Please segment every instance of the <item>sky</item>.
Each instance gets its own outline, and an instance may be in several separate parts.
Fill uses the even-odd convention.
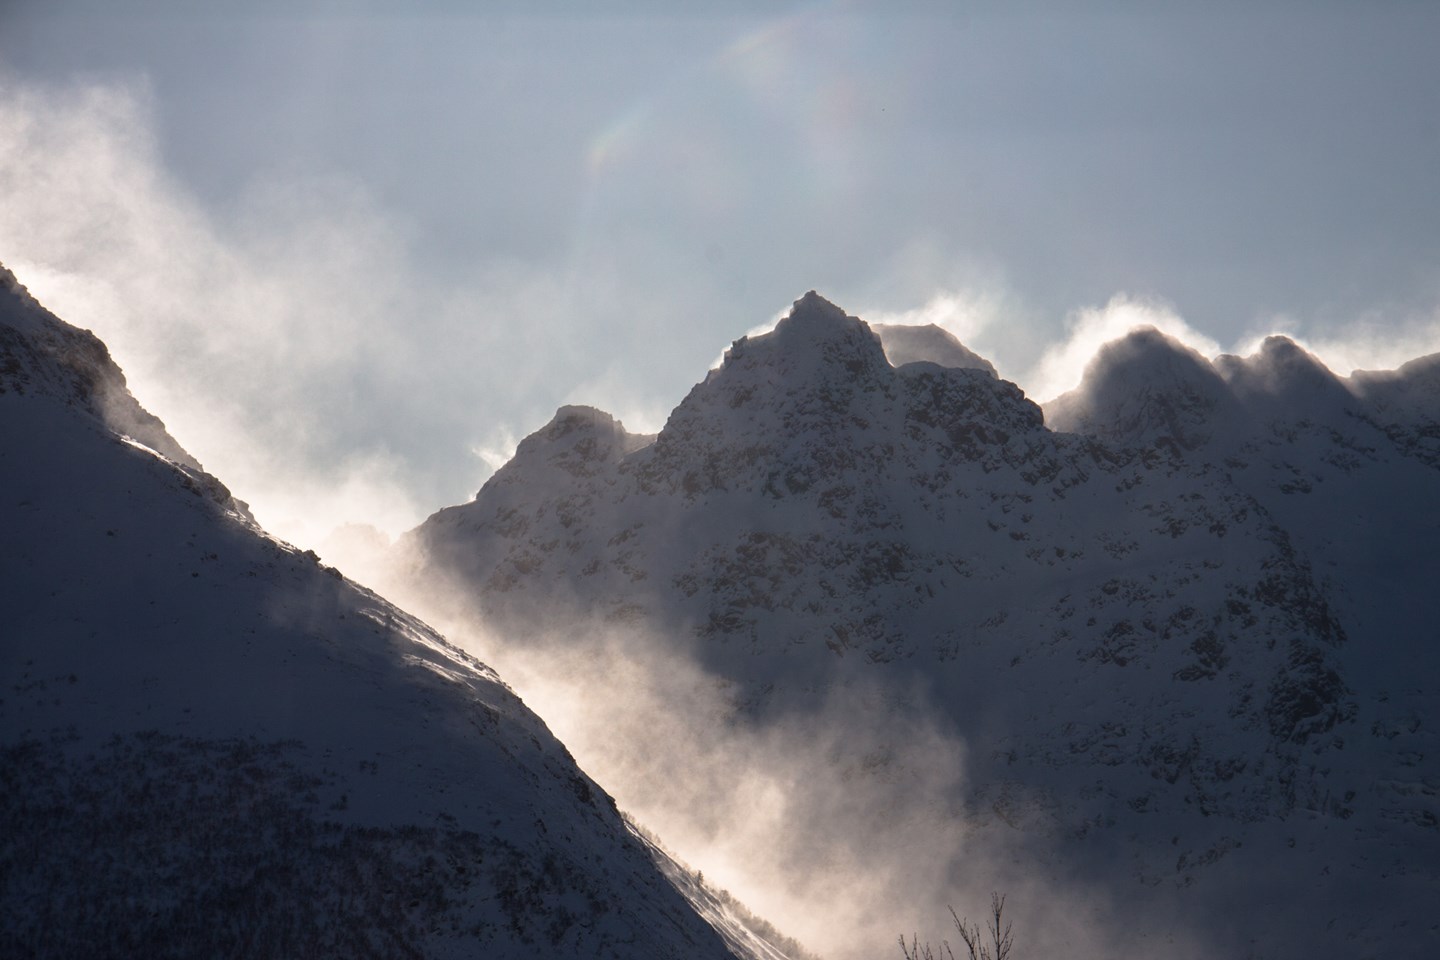
[[[467,500],[516,443],[566,403],[591,403],[652,432],[732,340],[765,325],[811,288],[868,321],[940,322],[1041,402],[1074,385],[1095,346],[1135,323],[1154,323],[1209,354],[1246,350],[1268,332],[1292,334],[1344,374],[1440,350],[1440,5],[1428,3],[720,3],[411,3],[0,0],[0,259],[56,314],[105,338],[142,402],[281,537],[315,546],[342,523],[369,523],[394,536],[441,506]]]

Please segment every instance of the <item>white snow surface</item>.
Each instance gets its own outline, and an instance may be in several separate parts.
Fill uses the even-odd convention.
[[[135,404],[98,340],[53,318],[3,272],[0,293],[0,664],[0,741],[5,829],[0,840],[0,955],[422,956],[725,957],[734,955],[661,873],[628,831],[609,797],[586,776],[545,726],[488,668],[385,600],[256,528],[245,511]],[[115,432],[116,410],[137,435]]]
[[[1041,870],[1080,881],[1121,904],[1133,943],[1183,935],[1199,954],[1299,958],[1327,951],[1421,958],[1440,951],[1440,742],[1440,406],[1435,358],[1342,381],[1289,340],[1271,337],[1254,357],[1208,360],[1154,330],[1140,330],[1101,351],[1081,388],[1042,411],[1015,386],[983,370],[914,362],[898,371],[866,324],[811,293],[769,334],[739,340],[678,406],[657,438],[634,439],[601,413],[563,413],[523,443],[472,502],[440,510],[407,538],[428,557],[427,578],[454,577],[495,627],[582,638],[576,623],[626,624],[666,638],[730,690],[737,727],[789,723],[858,685],[891,691],[886,702],[929,711],[968,748],[961,796],[971,834],[1027,837]],[[935,848],[931,855],[964,874],[965,852]]]

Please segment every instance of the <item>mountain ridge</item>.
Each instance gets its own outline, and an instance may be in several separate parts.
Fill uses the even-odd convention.
[[[886,702],[919,704],[971,743],[964,803],[982,823],[995,815],[1052,839],[1058,856],[1124,898],[1144,896],[1157,913],[1187,907],[1197,917],[1232,903],[1233,862],[1268,878],[1277,824],[1353,822],[1344,850],[1372,830],[1402,876],[1436,878],[1437,775],[1423,757],[1427,725],[1388,737],[1399,717],[1434,716],[1440,665],[1423,640],[1440,615],[1423,584],[1436,570],[1440,483],[1427,445],[1436,425],[1423,417],[1424,362],[1402,374],[1361,377],[1390,415],[1289,341],[1271,338],[1253,358],[1212,362],[1152,330],[1104,349],[1079,391],[1042,411],[1015,386],[982,370],[891,363],[861,322],[811,292],[768,334],[740,340],[678,406],[652,443],[594,462],[572,481],[531,472],[518,456],[506,480],[527,497],[500,503],[488,485],[473,502],[441,510],[406,537],[425,579],[451,579],[465,595],[458,603],[493,628],[527,621],[559,647],[586,643],[587,624],[652,633],[699,664],[731,698],[730,724],[758,730],[808,712],[855,684],[879,684]],[[1366,896],[1399,898],[1369,921],[1371,935],[1404,949],[1418,900],[1366,867]],[[1302,956],[1320,941],[1290,930],[1269,932],[1249,948],[1268,956]],[[1288,855],[1303,874],[1323,857],[1313,849]],[[1184,880],[1174,898],[1151,880],[1170,873]],[[1320,910],[1346,910],[1339,900],[1319,898]]]
[[[200,955],[531,956],[538,948],[559,956],[736,956],[656,867],[611,800],[495,672],[383,598],[258,529],[246,511],[137,405],[101,341],[46,312],[8,273],[0,273],[0,515],[7,547],[0,555],[0,606],[7,614],[0,650],[0,753],[4,753],[0,813],[9,827],[0,843],[0,953],[21,957],[91,954]]]

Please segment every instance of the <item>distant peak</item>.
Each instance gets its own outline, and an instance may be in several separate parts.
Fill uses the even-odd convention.
[[[542,446],[551,450],[585,443],[590,450],[596,444],[606,448],[612,447],[625,453],[649,441],[649,435],[629,433],[621,421],[605,411],[586,405],[565,405],[560,407],[550,421],[521,443],[519,449],[527,449],[531,446]]]
[[[860,324],[858,319],[847,315],[843,309],[811,290],[793,303],[790,313],[777,324],[775,333],[797,332],[805,336],[813,336],[845,329]]]
[[[1159,389],[1168,393],[1186,384],[1203,386],[1208,393],[1223,389],[1221,378],[1209,361],[1192,348],[1153,326],[1135,327],[1121,337],[1105,343],[1087,365],[1079,392],[1097,395],[1132,392],[1138,389]]]
[[[935,324],[915,325],[874,323],[869,325],[871,330],[880,337],[885,353],[891,364],[897,368],[916,362],[930,362],[942,367],[980,370],[998,379],[998,373],[992,363],[967,348],[955,337],[943,328]]]
[[[1151,347],[1172,350],[1181,345],[1178,341],[1163,332],[1153,325],[1145,324],[1131,329],[1115,342],[1124,342]]]
[[[787,370],[789,375],[804,376],[801,372],[833,367],[838,364],[854,373],[879,366],[888,367],[879,339],[859,318],[845,314],[844,310],[812,290],[794,302],[791,311],[768,333],[744,337],[734,342],[726,354],[720,369],[712,372],[712,376],[738,364],[749,367],[757,364]]]
[[[1253,368],[1264,366],[1273,367],[1277,365],[1308,367],[1324,367],[1320,361],[1290,338],[1283,335],[1275,334],[1265,337],[1256,351],[1245,357],[1241,357],[1227,354],[1217,358],[1217,362],[1223,362],[1223,366],[1230,369]]]
[[[587,405],[562,405],[551,420],[551,424],[571,423],[578,426],[582,425],[610,427],[614,426],[623,427],[612,415],[595,407]]]
[[[1338,377],[1318,358],[1286,336],[1274,335],[1265,338],[1256,352],[1243,358],[1227,354],[1217,358],[1214,365],[1240,396],[1255,398],[1289,396],[1296,397],[1309,397],[1311,402],[1323,395],[1339,402],[1348,399],[1349,393]]]
[[[1153,326],[1147,325],[1134,328],[1122,337],[1103,346],[1091,362],[1092,366],[1102,369],[1124,365],[1151,364],[1165,367],[1165,372],[1172,375],[1181,369],[1207,380],[1218,377],[1209,361],[1197,351],[1175,338]]]
[[[1270,335],[1264,339],[1256,356],[1265,361],[1273,363],[1298,364],[1308,367],[1320,365],[1320,361],[1285,335]]]
[[[606,412],[587,405],[565,405],[560,407],[550,421],[520,442],[513,457],[490,478],[478,496],[491,485],[519,490],[526,496],[532,484],[548,482],[544,478],[562,475],[577,477],[594,476],[622,457],[650,441],[653,437],[628,433],[621,422]]]
[[[1103,345],[1086,367],[1080,386],[1045,405],[1046,420],[1055,430],[1099,435],[1129,445],[1175,444],[1190,450],[1208,441],[1216,427],[1216,417],[1223,418],[1234,402],[1229,389],[1212,364],[1192,348],[1152,326],[1143,326]]]
[[[842,309],[835,304],[821,296],[813,288],[793,303],[791,315],[816,312],[843,319],[846,315]]]

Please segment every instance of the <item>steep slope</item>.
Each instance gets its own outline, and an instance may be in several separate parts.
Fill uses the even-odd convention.
[[[1214,949],[1298,957],[1327,943],[1302,917],[1363,911],[1354,927],[1394,952],[1421,957],[1436,941],[1415,926],[1438,882],[1436,778],[1425,717],[1435,717],[1432,592],[1407,593],[1436,569],[1436,474],[1357,415],[1345,386],[1287,341],[1269,341],[1258,357],[1217,367],[1151,330],[1108,349],[1064,411],[1069,434],[1048,430],[1039,408],[989,371],[922,362],[893,366],[872,330],[811,292],[770,334],[742,339],[676,409],[653,442],[629,436],[607,416],[562,409],[469,503],[437,512],[411,538],[428,560],[421,579],[454,578],[491,624],[507,628],[545,613],[548,632],[583,643],[581,623],[612,623],[658,633],[703,664],[736,704],[730,723],[765,727],[879,683],[887,709],[929,710],[968,743],[965,801],[976,829],[1015,830],[1045,838],[1054,868],[1143,903],[1154,919],[1175,912],[1194,918]],[[1342,860],[1360,881],[1351,903],[1309,885]],[[1396,566],[1408,565],[1404,602],[1381,611],[1368,592]],[[1319,472],[1331,484],[1323,498],[1302,502],[1284,483]],[[1258,902],[1282,921],[1241,934]],[[1393,503],[1383,516],[1369,513],[1371,482]],[[1370,530],[1363,557],[1340,556],[1361,528]],[[1389,525],[1407,517],[1419,536],[1403,539]],[[1361,422],[1363,441],[1332,427]]]
[[[1213,363],[1154,333],[1137,332],[1104,348],[1078,390],[1051,403],[1045,412],[1055,427],[1089,434],[1113,446],[1169,456],[1190,466],[1220,472],[1228,484],[1252,497],[1287,535],[1296,551],[1316,573],[1327,600],[1357,642],[1342,655],[1348,676],[1368,675],[1394,701],[1396,684],[1428,692],[1440,682],[1440,662],[1430,642],[1437,612],[1430,587],[1440,575],[1440,551],[1434,547],[1440,530],[1440,459],[1435,458],[1440,422],[1435,357],[1418,359],[1393,372],[1359,373],[1347,380],[1334,376],[1319,360],[1285,337],[1269,337],[1251,357],[1221,356]],[[1419,692],[1407,710],[1434,709],[1427,692]]]
[[[1440,466],[1440,408],[1440,352],[1411,361],[1395,371],[1357,371],[1352,377],[1353,388],[1367,403],[1371,416],[1392,441],[1409,456],[1432,466]]]
[[[723,942],[662,876],[603,791],[584,775],[546,728],[490,670],[381,598],[258,531],[224,488],[200,469],[132,399],[102,343],[50,316],[0,267],[0,672],[0,822],[0,954],[7,956],[492,956],[727,957]]]

